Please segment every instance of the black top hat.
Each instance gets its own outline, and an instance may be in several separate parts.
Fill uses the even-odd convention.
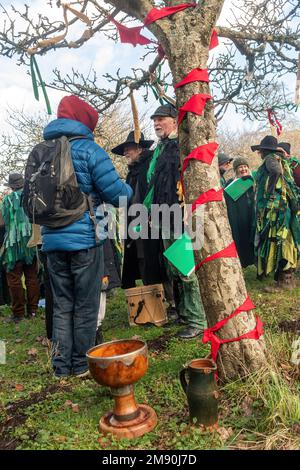
[[[153,140],[146,140],[144,139],[144,135],[145,134],[141,133],[141,137],[139,143],[137,144],[134,139],[134,131],[131,131],[128,135],[126,141],[120,144],[111,150],[114,154],[120,155],[123,156],[124,154],[124,149],[126,145],[130,144],[134,144],[142,148],[150,148],[154,142]]]
[[[265,136],[261,141],[259,145],[257,145],[251,146],[251,149],[254,153],[254,151],[261,150],[280,151],[280,149],[278,149],[278,142],[276,138],[271,135],[267,135],[269,136]]]
[[[282,148],[289,156],[291,152],[291,144],[287,142],[280,142],[279,144],[278,142],[278,147]]]
[[[10,187],[13,191],[16,191],[23,188],[24,184],[24,179],[21,173],[12,173],[10,175],[9,173],[8,183],[4,183],[4,186]]]
[[[154,119],[156,117],[169,117],[176,118],[177,116],[177,111],[175,107],[170,104],[165,104],[167,105],[162,105],[157,108],[155,112],[151,117],[151,119]]]
[[[218,154],[218,162],[219,166],[224,164],[228,162],[230,162],[234,159],[230,157],[224,153],[220,152]]]

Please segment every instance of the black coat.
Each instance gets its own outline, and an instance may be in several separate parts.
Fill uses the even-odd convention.
[[[162,251],[161,240],[132,240],[128,238],[125,241],[123,270],[122,273],[122,286],[124,289],[135,287],[135,281],[141,279],[144,285],[149,285],[163,282],[166,278],[166,274],[164,264],[162,257]],[[147,173],[153,153],[148,150],[144,150],[138,162],[130,165],[126,181],[132,188],[134,193],[131,203],[143,203],[148,190],[147,177]]]
[[[254,195],[254,190],[252,186],[235,202],[226,192],[224,192],[227,208],[228,216],[232,232],[233,239],[235,243],[242,267],[246,267],[255,263],[254,248],[255,218]],[[232,179],[227,182],[226,187],[232,180]]]

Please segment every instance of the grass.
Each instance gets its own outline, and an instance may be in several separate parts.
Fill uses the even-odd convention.
[[[185,395],[179,381],[179,372],[185,363],[197,357],[204,357],[209,351],[209,347],[203,345],[199,339],[185,342],[176,338],[177,327],[128,327],[125,295],[120,289],[109,299],[104,328],[105,340],[139,336],[152,344],[148,372],[135,386],[136,401],[151,404],[158,416],[158,426],[151,432],[135,440],[118,440],[111,436],[101,436],[98,431],[98,419],[113,406],[109,391],[90,380],[70,379],[58,382],[53,378],[50,353],[45,336],[43,311],[34,320],[26,320],[17,325],[4,323],[10,313],[9,307],[2,307],[0,313],[0,339],[5,340],[7,352],[7,363],[0,366],[0,448],[16,449],[162,449],[300,449],[300,397],[299,370],[290,363],[292,342],[299,337],[296,333],[281,331],[278,325],[281,321],[300,318],[300,288],[278,294],[265,294],[261,288],[271,281],[257,282],[254,268],[247,268],[246,275],[248,290],[265,325],[268,360],[264,368],[242,380],[230,383],[220,388],[219,428],[213,432],[205,431],[189,424],[188,409]]]

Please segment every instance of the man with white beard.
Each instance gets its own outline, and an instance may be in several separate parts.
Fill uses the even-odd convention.
[[[171,105],[170,104],[160,106],[151,117],[153,121],[156,135],[160,139],[152,157],[147,174],[148,191],[144,200],[144,204],[150,212],[152,204],[172,206],[181,203],[179,194],[180,170],[180,160],[177,129],[177,110]],[[184,329],[176,335],[183,339],[191,339],[196,337],[203,333],[206,323],[205,313],[200,294],[197,277],[194,273],[189,276],[185,276],[166,260],[166,265],[169,277],[177,288],[177,303],[176,307],[179,314],[179,322],[186,325]],[[174,233],[174,217],[170,219],[170,232],[169,237],[164,236],[166,227],[160,223],[159,229],[165,250],[171,246],[175,240]],[[179,223],[183,226],[183,221],[181,216]]]

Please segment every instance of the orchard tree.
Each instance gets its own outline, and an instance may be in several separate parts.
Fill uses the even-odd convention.
[[[266,107],[289,105],[288,100],[279,81],[285,73],[296,73],[297,67],[296,51],[300,50],[299,33],[299,1],[243,0],[232,6],[232,21],[225,26],[216,26],[224,0],[201,0],[170,16],[148,23],[147,27],[153,34],[160,46],[158,53],[149,69],[145,71],[133,70],[133,77],[108,76],[115,88],[108,90],[96,88],[96,80],[86,80],[75,71],[73,77],[63,77],[56,71],[57,86],[86,98],[100,110],[120,100],[128,90],[137,88],[152,81],[157,87],[161,84],[155,80],[155,70],[165,54],[171,72],[173,85],[177,84],[196,68],[205,70],[209,63],[209,48],[214,27],[220,37],[227,39],[229,46],[211,66],[211,82],[215,89],[215,105],[211,96],[210,84],[206,81],[191,81],[176,89],[176,103],[179,110],[194,96],[206,95],[202,112],[187,112],[179,124],[179,138],[182,161],[194,150],[216,141],[216,115],[220,117],[229,104],[240,107],[246,116],[260,118],[266,113]],[[37,21],[32,20],[28,6],[23,13],[13,10],[27,24],[27,28],[17,28],[12,13],[6,11],[7,21],[0,37],[1,53],[9,58],[18,55],[19,63],[28,63],[28,54],[44,54],[51,49],[80,47],[101,31],[105,31],[108,36],[115,36],[115,24],[121,30],[120,23],[129,28],[132,18],[144,22],[152,8],[175,7],[182,4],[182,0],[155,1],[151,0],[87,0],[72,3],[72,7],[64,8],[64,21],[51,21],[41,13]],[[227,317],[246,301],[247,292],[240,263],[236,257],[220,257],[202,265],[198,271],[199,281],[209,327]],[[264,341],[261,336],[258,340],[244,339],[223,344],[219,350],[218,359],[219,374],[223,380],[233,379],[260,368],[266,361]],[[204,247],[194,254],[198,263],[232,245],[232,237],[224,201],[205,203],[204,230]],[[210,164],[191,159],[184,174],[186,202],[190,205],[202,194],[213,188],[218,190],[220,186],[217,158]],[[255,329],[256,323],[255,313],[247,310],[233,317],[218,331],[217,336],[222,340],[236,338]],[[67,41],[67,32],[74,23],[82,20],[87,23],[87,29],[76,41]],[[81,10],[70,21],[65,17],[76,7]],[[55,6],[62,7],[61,1],[57,1]]]

